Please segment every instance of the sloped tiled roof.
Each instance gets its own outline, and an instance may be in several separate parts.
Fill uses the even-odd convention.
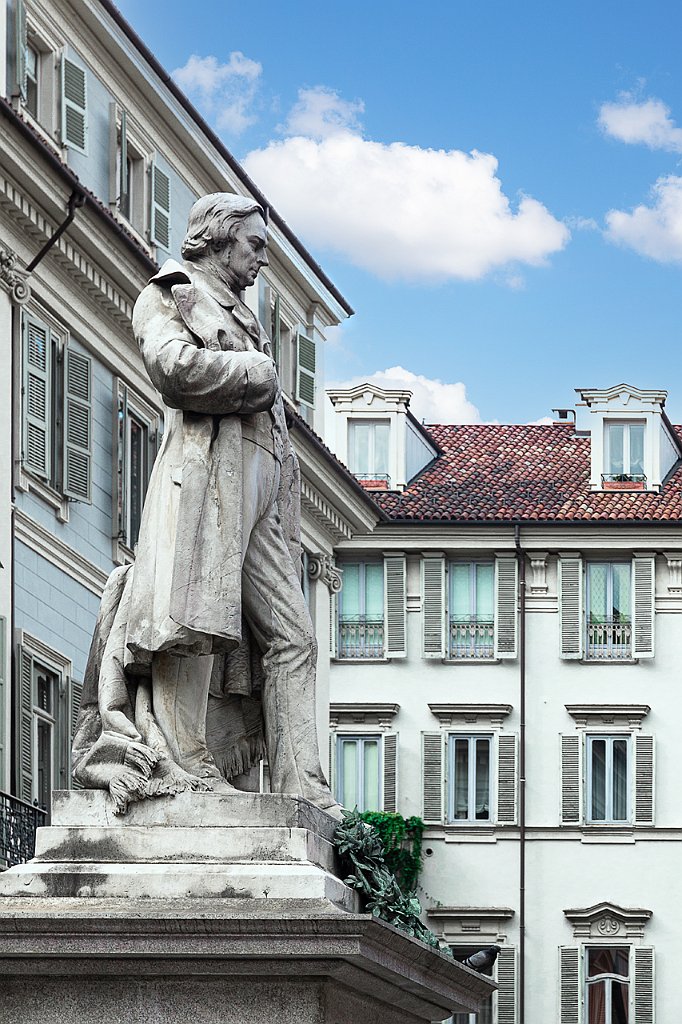
[[[533,521],[558,521],[606,522],[613,521],[654,522],[682,519],[682,465],[677,466],[660,493],[629,491],[590,492],[590,440],[588,436],[577,435],[572,425],[512,425],[478,424],[474,425],[434,425],[427,428],[444,453],[403,491],[372,492],[372,497],[391,520],[486,522]],[[674,427],[678,438],[682,443],[682,427]]]

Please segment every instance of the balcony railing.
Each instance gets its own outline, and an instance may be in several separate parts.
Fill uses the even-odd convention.
[[[451,618],[450,623],[449,646],[449,657],[455,659],[492,659],[494,655],[494,622],[490,619],[482,619],[475,616],[464,617],[460,616]]]
[[[591,660],[623,660],[631,658],[631,641],[632,629],[630,620],[609,618],[599,622],[587,622],[587,658]]]
[[[372,619],[362,616],[340,618],[338,634],[337,657],[345,659],[384,658],[384,624],[383,619]]]
[[[35,829],[45,824],[47,812],[42,808],[32,805],[6,793],[0,792],[0,865],[8,867],[25,862],[33,858],[35,851]]]

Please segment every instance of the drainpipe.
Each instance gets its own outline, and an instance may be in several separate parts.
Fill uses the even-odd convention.
[[[525,1024],[525,942],[526,852],[525,846],[526,840],[526,707],[526,620],[525,607],[526,587],[525,556],[520,543],[520,523],[515,523],[515,544],[519,578],[519,707],[520,725],[519,748],[519,949],[518,1016],[519,1024]]]
[[[52,235],[43,246],[27,267],[26,272],[30,274],[67,229],[74,219],[77,209],[83,206],[85,202],[85,197],[84,193],[74,190],[71,194],[67,206],[67,215],[64,221],[60,224]]]

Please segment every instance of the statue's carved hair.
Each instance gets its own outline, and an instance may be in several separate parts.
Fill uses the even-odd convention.
[[[265,219],[264,210],[256,201],[236,194],[223,192],[210,194],[203,197],[194,204],[189,214],[187,233],[182,245],[181,252],[184,259],[191,261],[199,259],[208,253],[222,250],[234,237],[234,233],[239,223],[252,213],[257,212]]]

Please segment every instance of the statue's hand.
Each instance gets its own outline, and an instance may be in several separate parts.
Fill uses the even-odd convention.
[[[137,770],[146,778],[150,777],[159,760],[159,755],[151,748],[141,743],[134,742],[127,745],[124,757],[124,764]]]

